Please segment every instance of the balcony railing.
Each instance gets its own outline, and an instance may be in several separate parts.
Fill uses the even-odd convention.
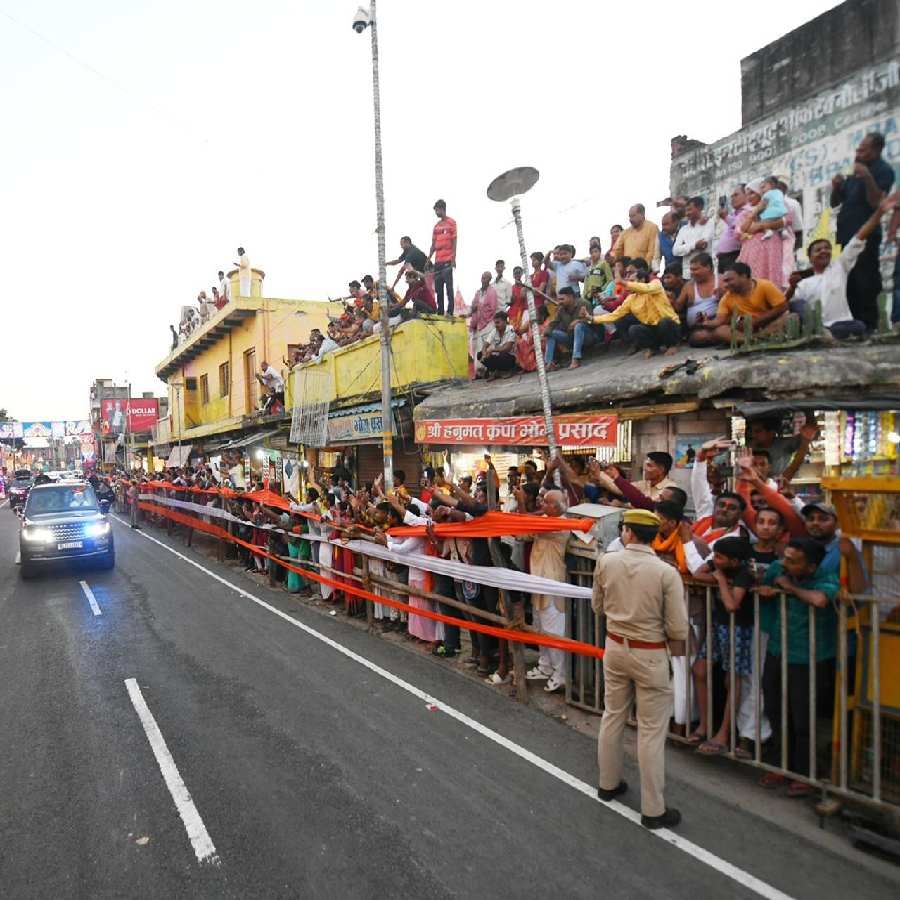
[[[463,320],[432,316],[424,316],[404,323],[393,329],[391,348],[391,384],[393,389],[399,390],[415,385],[468,377],[468,344],[467,327]],[[298,402],[314,400],[323,403],[362,397],[377,393],[381,386],[380,337],[375,335],[327,354],[320,363],[306,363],[294,368],[288,383],[286,405],[290,409]]]

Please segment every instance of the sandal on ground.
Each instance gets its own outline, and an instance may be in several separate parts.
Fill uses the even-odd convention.
[[[749,739],[741,738],[734,750],[734,758],[742,760],[749,760],[753,759],[753,755]]]
[[[459,653],[459,651],[450,649],[443,644],[439,644],[432,649],[432,655],[439,657],[451,658]]]
[[[769,789],[774,789],[782,786],[787,783],[788,780],[785,776],[775,772],[767,772],[759,780],[758,784],[763,787]]]
[[[510,684],[512,681],[512,676],[508,673],[505,677],[501,677],[498,672],[495,672],[485,679],[486,683],[493,685],[501,685]]]
[[[803,798],[811,796],[816,793],[816,788],[812,785],[802,782],[796,781],[792,781],[789,785],[787,792],[787,796],[791,798]]]
[[[550,678],[550,675],[541,671],[539,667],[535,667],[526,672],[526,679],[531,680],[546,680]]]
[[[725,745],[713,740],[706,740],[697,747],[697,752],[702,755],[711,756],[719,756],[724,754],[728,751]]]
[[[685,742],[690,746],[698,746],[706,740],[705,735],[703,731],[698,731],[688,735]]]

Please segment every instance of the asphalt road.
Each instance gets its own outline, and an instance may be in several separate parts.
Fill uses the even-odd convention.
[[[5,507],[0,510],[0,895],[7,897],[538,897],[663,897],[844,896],[850,884],[856,897],[896,896],[897,882],[860,870],[781,830],[775,823],[670,778],[669,800],[686,814],[677,837],[648,832],[633,822],[639,799],[634,788],[619,806],[606,806],[589,795],[595,780],[595,744],[587,738],[456,673],[264,589],[152,530],[154,541],[115,522],[118,562],[115,571],[63,570],[23,583],[15,563],[18,522]],[[125,682],[134,679],[178,771],[162,768]],[[165,777],[182,779],[181,816]],[[94,615],[81,582],[88,583],[101,614]],[[233,591],[216,576],[254,595]]]

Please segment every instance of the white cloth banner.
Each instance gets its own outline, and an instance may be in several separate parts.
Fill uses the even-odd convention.
[[[303,534],[302,539],[329,543],[334,546],[347,548],[356,553],[448,576],[458,581],[469,581],[506,590],[590,600],[593,589],[531,575],[502,567],[481,567],[418,553],[396,553],[378,544],[359,540],[348,541],[330,540],[319,535]],[[195,512],[206,517],[214,517],[260,529],[283,534],[289,533],[273,525],[255,525],[233,515],[229,511],[206,505],[153,494],[141,494],[139,499]]]

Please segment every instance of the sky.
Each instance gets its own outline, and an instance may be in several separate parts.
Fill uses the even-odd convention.
[[[169,324],[234,261],[239,244],[265,273],[266,296],[309,300],[340,296],[350,279],[377,272],[370,37],[351,30],[357,2],[297,0],[130,0],[0,0],[0,102],[4,111],[3,177],[0,181],[0,238],[7,274],[2,296],[6,337],[0,359],[0,406],[20,420],[86,418],[90,383],[104,377],[163,395],[153,369],[170,350]],[[438,196],[459,225],[457,284],[468,301],[497,257],[513,266],[518,249],[508,206],[488,201],[484,189],[497,174],[516,165],[536,166],[541,180],[522,202],[528,251],[567,242],[586,254],[588,238],[626,220],[629,205],[642,201],[658,223],[657,201],[668,195],[669,139],[678,134],[711,142],[740,128],[740,59],[836,4],[827,0],[757,0],[739,24],[713,0],[677,4],[647,0],[638,7],[585,0],[456,0],[450,5],[425,0],[379,0],[378,9],[388,259],[396,257],[404,233],[427,252]]]

